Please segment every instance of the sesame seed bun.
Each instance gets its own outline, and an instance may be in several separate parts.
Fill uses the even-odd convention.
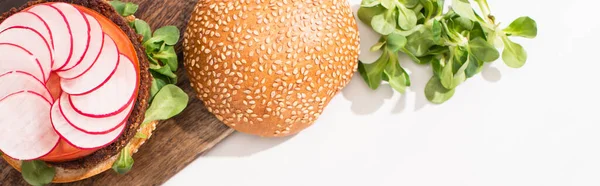
[[[0,23],[14,14],[35,5],[48,2],[63,2],[82,6],[93,10],[109,19],[119,27],[127,36],[134,46],[139,63],[140,73],[140,83],[134,107],[127,121],[127,126],[121,136],[113,143],[83,158],[71,161],[63,162],[46,162],[51,166],[56,168],[57,173],[53,182],[58,183],[74,182],[94,176],[103,172],[111,168],[113,163],[120,152],[125,146],[130,145],[131,152],[137,152],[137,149],[148,139],[139,139],[134,137],[138,131],[150,137],[157,121],[142,127],[141,124],[144,119],[144,115],[148,107],[148,102],[150,95],[150,86],[152,80],[148,68],[149,63],[146,57],[144,48],[141,44],[142,36],[138,35],[128,24],[125,19],[118,14],[105,0],[39,0],[32,1],[21,7],[12,9],[0,15]],[[20,171],[20,161],[11,158],[3,155],[3,159],[7,161],[11,166]]]
[[[266,137],[287,136],[297,133],[314,123],[334,96],[349,82],[357,69],[359,50],[359,31],[351,9],[346,0],[309,1],[303,0],[278,1],[271,3],[263,1],[224,1],[207,0],[197,4],[189,22],[184,38],[184,63],[192,85],[210,112],[230,127],[242,132]]]

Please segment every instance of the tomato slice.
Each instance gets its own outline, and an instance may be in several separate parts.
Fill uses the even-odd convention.
[[[120,53],[128,57],[134,65],[138,76],[140,71],[139,66],[139,61],[134,47],[129,38],[118,26],[108,19],[100,14],[88,8],[77,5],[72,5],[76,8],[84,13],[96,18],[102,27],[104,32],[114,39],[117,44]],[[80,149],[71,145],[65,141],[61,139],[56,148],[51,153],[39,159],[43,161],[54,162],[61,162],[75,160],[89,155],[100,149]],[[62,92],[59,78],[56,74],[52,73],[48,82],[47,85],[52,95],[55,99],[59,97]],[[136,89],[135,94],[136,98],[139,90]],[[139,82],[137,82],[138,86]]]

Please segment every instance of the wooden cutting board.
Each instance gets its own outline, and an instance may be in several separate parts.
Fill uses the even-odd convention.
[[[202,102],[196,98],[187,76],[181,67],[178,73],[181,77],[178,85],[184,89],[190,96],[190,103],[187,109],[180,115],[172,119],[159,124],[151,139],[139,149],[139,152],[134,155],[135,164],[133,170],[125,175],[119,175],[110,170],[92,178],[67,185],[145,185],[159,185],[165,182],[202,154],[233,132],[233,130],[224,125],[206,110]],[[123,0],[140,4],[136,17],[146,20],[153,29],[168,25],[174,25],[182,30],[182,36],[190,15],[197,1],[193,0]],[[0,185],[28,185],[23,180],[20,173],[0,159]],[[4,12],[13,7],[20,7],[28,0],[0,0],[0,12]],[[181,47],[181,43],[176,48],[182,61]]]

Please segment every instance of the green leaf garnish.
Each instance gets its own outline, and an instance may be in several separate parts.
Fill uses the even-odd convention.
[[[486,0],[452,0],[451,9],[444,11],[444,0],[363,0],[358,12],[358,18],[363,22],[371,26],[374,31],[382,35],[381,39],[371,48],[371,52],[383,51],[381,57],[375,62],[371,64],[359,63],[359,71],[365,82],[373,89],[377,89],[382,81],[387,81],[397,91],[403,93],[410,84],[409,76],[398,63],[398,53],[404,53],[414,62],[420,64],[430,64],[434,76],[427,86],[425,93],[430,101],[436,103],[442,103],[451,98],[456,88],[468,79],[481,72],[485,62],[495,62],[502,56],[503,61],[510,67],[517,68],[521,67],[526,63],[527,53],[521,45],[511,41],[509,37],[514,36],[528,38],[533,38],[537,36],[537,23],[529,17],[521,17],[512,22],[507,28],[501,29],[495,19]],[[476,12],[471,2],[475,2],[480,9],[480,13]],[[499,49],[503,47],[504,51],[500,54]]]
[[[168,45],[174,45],[179,41],[180,33],[179,29],[177,27],[173,26],[166,26],[156,30],[153,34],[153,37],[149,39],[146,43],[149,42],[151,43],[162,42],[166,43]]]
[[[513,68],[518,68],[522,67],[526,63],[527,57],[527,53],[521,45],[514,42],[509,39],[509,38],[505,36],[501,38],[504,43],[504,50],[502,54],[503,59],[506,65]]]
[[[534,20],[529,17],[520,17],[511,23],[507,28],[503,30],[508,36],[518,36],[526,38],[535,38],[537,35],[537,24]]]
[[[112,168],[114,171],[120,174],[125,174],[131,170],[133,166],[134,162],[134,158],[133,160],[131,153],[130,155],[130,148],[129,146],[125,146],[121,151],[118,158],[113,165]]]
[[[431,102],[435,104],[441,104],[449,100],[454,95],[455,91],[454,89],[447,89],[441,84],[440,79],[434,76],[430,80],[427,84],[424,91],[425,93],[426,98]]]
[[[185,92],[175,85],[170,84],[165,86],[155,95],[153,102],[146,112],[145,114],[145,118],[143,123],[146,124],[152,121],[168,119],[179,114],[184,110],[188,103],[189,99],[188,95]]]
[[[122,16],[129,16],[135,14],[137,11],[139,6],[136,4],[128,2],[127,3],[117,0],[113,0],[115,1],[109,1],[109,4]]]
[[[478,59],[485,62],[492,62],[497,60],[500,56],[500,55],[497,49],[489,43],[482,38],[477,38],[470,41],[469,40],[469,44],[470,52]]]
[[[135,31],[139,34],[143,36],[143,42],[146,42],[150,37],[151,39],[151,29],[149,25],[144,21],[139,19],[135,19],[134,23],[133,21]]]
[[[30,161],[22,161],[21,170],[22,177],[23,177],[26,182],[32,185],[36,186],[40,186],[45,185],[51,183],[55,176],[56,172],[55,168],[51,167],[48,166],[45,162],[37,160],[34,160]]]

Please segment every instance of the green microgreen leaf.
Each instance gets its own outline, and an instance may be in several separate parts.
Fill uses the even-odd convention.
[[[149,137],[147,135],[141,132],[137,132],[139,133],[136,133],[135,138],[143,139],[147,139]]]
[[[440,79],[435,76],[433,76],[429,81],[426,86],[424,90],[426,98],[431,102],[435,104],[441,104],[449,100],[455,94],[455,90],[453,89],[447,89],[441,84]]]
[[[387,66],[384,72],[387,78],[387,80],[392,88],[401,93],[405,93],[406,88],[411,85],[410,81],[410,77],[400,65],[398,61],[397,54],[396,55],[395,53],[390,55],[390,61]]]
[[[467,67],[465,71],[467,78],[470,78],[479,73],[480,73],[483,67],[483,61],[482,61],[478,59],[473,55],[469,55],[470,62]]]
[[[134,23],[133,21],[134,28],[137,34],[139,34],[143,36],[143,42],[145,42],[149,39],[150,39],[152,35],[150,34],[152,33],[149,24],[144,21],[140,19],[135,19]]]
[[[404,5],[400,4],[398,6],[398,17],[397,22],[398,20],[398,25],[404,30],[409,30],[416,26],[417,24],[417,20],[418,20],[417,16],[414,11],[405,7]]]
[[[470,39],[472,40],[477,38],[481,38],[486,41],[488,37],[487,36],[483,29],[483,28],[479,22],[475,22],[473,26],[473,28],[470,32]]]
[[[420,0],[399,0],[401,4],[402,4],[408,8],[416,8],[417,6],[418,4],[419,6]]]
[[[517,36],[527,38],[535,38],[537,35],[537,23],[532,18],[528,17],[520,17],[513,21],[507,28],[503,30],[508,36]]]
[[[137,4],[132,3],[128,2],[127,4],[126,2],[124,9],[123,8],[123,13],[120,15],[124,16],[128,16],[132,15],[136,13],[139,7]]]
[[[390,60],[388,52],[385,49],[383,53],[380,57],[380,58],[373,63],[369,64],[366,64],[359,61],[358,70],[361,75],[369,87],[370,88],[374,90],[378,88],[380,85],[382,80],[382,76],[383,72],[386,67],[389,60]]]
[[[403,48],[406,45],[407,41],[406,37],[403,36],[399,34],[393,33],[387,37],[387,39],[386,43],[387,43],[386,47],[392,52],[397,52]]]
[[[456,14],[460,15],[460,16],[468,19],[473,21],[477,21],[477,19],[474,12],[472,7],[469,1],[467,0],[452,0],[452,8]]]
[[[500,55],[497,49],[482,38],[476,38],[474,39],[469,41],[470,52],[478,59],[484,62],[492,62],[497,60],[500,56]]]
[[[112,0],[114,1],[109,1],[109,4],[114,8],[117,13],[119,13],[119,15],[123,15],[125,7],[125,5],[126,3],[119,0]]]
[[[518,68],[522,67],[526,63],[527,57],[527,53],[521,45],[516,43],[512,41],[506,36],[502,37],[502,39],[504,43],[504,50],[502,54],[503,60],[507,66],[511,67],[512,68]]]
[[[172,71],[177,71],[178,67],[178,62],[177,55],[173,46],[166,46],[152,57],[159,60],[164,64],[168,65]]]
[[[365,0],[361,2],[361,7],[373,7],[381,4],[379,0]]]
[[[384,40],[383,42],[379,42],[374,45],[370,48],[370,51],[374,52],[379,50],[383,48],[382,47],[386,45],[386,43]]]
[[[364,23],[368,25],[372,25],[372,20],[376,15],[383,14],[386,10],[384,7],[380,5],[375,5],[377,6],[369,7],[360,7],[357,12],[358,18]]]
[[[442,36],[442,28],[441,23],[437,20],[433,20],[432,27],[433,42],[436,43],[438,43],[440,40]]]
[[[168,45],[174,45],[179,41],[180,33],[179,29],[177,27],[173,26],[165,26],[154,31],[153,37],[149,39],[146,43],[150,43],[163,42],[167,44]]]
[[[131,170],[133,166],[134,162],[134,158],[133,160],[131,153],[130,155],[130,148],[131,147],[127,146],[123,148],[120,153],[117,160],[114,163],[112,167],[112,169],[116,172],[120,174],[125,174]]]
[[[392,13],[387,13],[391,10],[389,10],[384,13],[374,16],[371,22],[371,25],[374,30],[378,33],[382,35],[388,35],[393,32],[396,28],[396,17],[394,16],[388,16]]]
[[[161,120],[165,120],[177,115],[183,111],[186,107],[188,103],[189,99],[188,95],[181,89],[174,85],[170,84],[164,86],[156,95],[153,101],[148,109],[145,114],[145,118],[143,124],[146,124],[152,121]]]
[[[394,9],[396,4],[396,0],[379,0],[381,5],[385,8],[389,10]]]
[[[150,91],[151,92],[151,96],[150,100],[153,100],[155,96],[163,87],[167,85],[167,82],[159,78],[153,78],[153,79]]]
[[[46,185],[51,183],[55,176],[56,172],[55,168],[48,166],[45,162],[38,160],[33,160],[31,161],[22,161],[21,168],[21,174],[25,181],[31,185],[38,186]]]

